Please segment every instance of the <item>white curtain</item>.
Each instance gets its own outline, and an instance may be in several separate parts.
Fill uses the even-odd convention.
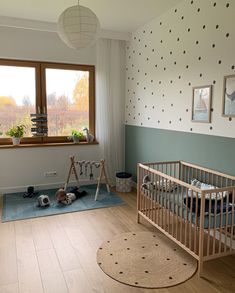
[[[115,183],[116,172],[124,171],[124,161],[125,139],[124,116],[125,92],[125,43],[122,41],[106,39],[99,39],[97,43],[96,83],[96,127],[97,139],[102,149],[105,161],[105,164],[108,175],[107,175],[112,185]]]

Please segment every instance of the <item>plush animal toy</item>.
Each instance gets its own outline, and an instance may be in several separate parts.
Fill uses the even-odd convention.
[[[59,189],[56,193],[55,195],[58,202],[63,204],[68,205],[72,203],[75,200],[81,197],[86,195],[88,193],[85,191],[79,192],[77,187],[74,188],[70,191],[72,192],[67,193],[63,190],[65,189]]]

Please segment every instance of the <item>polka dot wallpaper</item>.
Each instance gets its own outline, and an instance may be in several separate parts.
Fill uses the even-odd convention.
[[[235,137],[235,117],[222,117],[223,87],[224,76],[235,74],[235,31],[234,27],[235,1],[231,0],[184,0],[178,5],[160,17],[154,19],[134,33],[126,46],[126,100],[125,119],[127,125],[131,125],[190,132],[229,137]],[[192,87],[212,85],[211,123],[191,122],[192,110]]]

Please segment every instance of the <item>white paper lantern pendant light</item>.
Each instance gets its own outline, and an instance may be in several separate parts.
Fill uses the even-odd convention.
[[[78,5],[67,8],[59,17],[57,25],[58,27],[58,33],[63,42],[69,47],[75,49],[79,49],[87,47],[92,45],[95,43],[100,26],[99,21],[97,17],[89,8],[79,5],[79,0]]]

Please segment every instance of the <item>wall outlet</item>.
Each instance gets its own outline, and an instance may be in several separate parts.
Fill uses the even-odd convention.
[[[53,177],[57,176],[57,172],[55,171],[48,171],[44,173],[44,176],[47,177]]]

